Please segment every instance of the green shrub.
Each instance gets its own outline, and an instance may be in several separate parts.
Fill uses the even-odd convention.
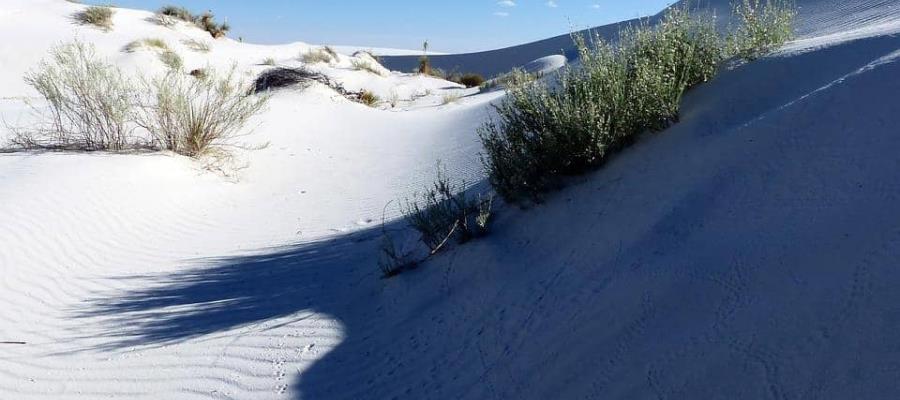
[[[108,31],[113,27],[113,23],[112,18],[114,14],[114,10],[108,6],[91,6],[75,15],[75,20],[83,24],[93,25]]]
[[[265,107],[268,97],[249,94],[248,87],[233,67],[228,73],[220,76],[215,71],[205,70],[203,79],[195,79],[185,74],[173,71],[161,77],[146,81],[137,117],[137,123],[149,132],[160,147],[190,157],[225,154],[243,126]]]
[[[648,131],[660,130],[677,120],[682,95],[688,88],[712,78],[723,57],[722,45],[711,20],[691,17],[684,9],[676,8],[670,10],[658,26],[650,27],[644,24],[625,30],[617,48],[605,43],[600,38],[594,38],[593,46],[588,46],[584,38],[575,37],[582,65],[578,68],[568,68],[562,71],[557,85],[552,87],[541,81],[530,82],[519,74],[510,79],[509,96],[497,108],[499,120],[486,123],[478,133],[485,148],[484,162],[491,182],[500,194],[509,200],[538,199],[540,194],[559,185],[561,176],[584,173],[604,162],[610,153],[629,143],[635,135]]]
[[[17,130],[13,143],[25,147],[58,148],[85,150],[122,150],[136,146],[132,132],[134,87],[118,68],[98,58],[92,45],[78,41],[62,45],[51,50],[51,58],[40,63],[37,69],[27,74],[25,80],[47,101],[48,109],[33,109],[42,118],[38,126],[24,130]]]
[[[786,0],[739,0],[734,6],[734,14],[738,22],[737,26],[729,37],[729,51],[735,56],[748,61],[754,60],[776,49],[793,38],[793,23],[796,13],[793,4]]]

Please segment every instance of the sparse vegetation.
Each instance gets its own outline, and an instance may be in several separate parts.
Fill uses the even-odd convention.
[[[13,144],[27,148],[50,148],[92,150],[112,150],[117,151],[135,147],[132,122],[133,113],[132,96],[136,90],[118,69],[98,59],[94,47],[79,41],[59,46],[51,50],[51,58],[41,62],[36,70],[28,73],[24,79],[47,101],[47,109],[33,108],[42,121],[38,126],[27,129],[17,129]]]
[[[184,74],[172,71],[164,76],[144,82],[144,93],[148,94],[141,98],[137,121],[138,125],[147,130],[162,148],[190,157],[198,157],[206,155],[220,156],[227,153],[227,148],[233,145],[239,131],[250,119],[264,108],[268,97],[249,94],[245,83],[233,67],[229,72],[219,76],[215,71],[205,71],[206,79],[193,79]]]
[[[486,153],[484,158],[491,182],[500,194],[509,200],[538,199],[540,194],[558,185],[562,176],[583,173],[603,163],[611,153],[625,145],[642,132],[660,130],[677,120],[681,97],[687,89],[712,77],[724,55],[713,21],[690,16],[684,9],[673,8],[656,28],[642,25],[623,32],[618,47],[614,47],[595,37],[591,48],[583,38],[576,37],[582,67],[563,70],[557,88],[541,82],[520,83],[514,76],[508,99],[498,106],[499,122],[491,121],[481,129],[480,134]]]
[[[430,75],[432,74],[432,69],[430,59],[427,52],[429,44],[427,40],[423,44],[423,55],[420,57],[419,62],[418,70],[417,71],[419,74]]]
[[[191,11],[183,7],[169,5],[161,8],[156,14],[167,16],[187,22],[192,23],[196,22],[196,18]]]
[[[96,26],[108,31],[112,29],[113,25],[112,18],[115,12],[110,6],[91,6],[74,15],[75,20],[83,24]]]
[[[729,50],[733,55],[748,61],[754,60],[774,50],[793,38],[793,22],[796,15],[793,4],[788,0],[739,0],[734,6],[734,14],[739,23],[729,38]]]
[[[274,58],[270,57],[269,57],[265,59],[264,59],[262,63],[263,65],[274,66],[276,65],[276,61]]]

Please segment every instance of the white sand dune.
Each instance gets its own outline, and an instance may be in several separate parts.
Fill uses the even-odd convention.
[[[349,68],[349,50],[335,65],[315,67],[352,88],[405,98],[398,109],[372,109],[348,101],[323,88],[278,91],[245,140],[269,146],[240,154],[248,166],[230,177],[204,170],[198,162],[167,154],[131,155],[60,153],[0,155],[0,342],[27,342],[0,345],[0,399],[141,399],[740,398],[894,398],[900,391],[900,352],[896,261],[900,252],[900,161],[897,157],[900,75],[897,1],[800,1],[801,38],[775,56],[729,71],[686,96],[681,124],[641,141],[602,169],[530,211],[504,207],[491,237],[447,252],[418,271],[381,281],[375,263],[382,210],[386,202],[408,196],[431,180],[434,162],[441,159],[454,177],[481,180],[476,130],[503,92],[476,94],[436,79],[393,73],[384,77]],[[259,46],[208,38],[193,28],[166,29],[144,21],[150,13],[119,9],[112,33],[72,24],[67,18],[82,6],[59,0],[4,0],[0,7],[0,37],[24,39],[0,42],[0,110],[6,121],[27,121],[21,99],[36,96],[20,79],[55,43],[77,37],[95,44],[100,53],[128,71],[163,71],[151,53],[122,53],[127,42],[147,37],[163,37],[183,55],[188,68],[237,64],[242,71],[258,73],[266,56],[290,67],[310,45]],[[548,56],[556,51],[496,51],[480,58],[500,70]],[[181,39],[210,40],[210,53],[190,52]],[[458,103],[439,106],[446,93],[466,94]],[[559,56],[536,63],[543,69],[560,66]]]

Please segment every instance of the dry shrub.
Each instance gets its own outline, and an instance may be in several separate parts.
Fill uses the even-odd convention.
[[[74,19],[80,23],[88,25],[93,25],[101,28],[107,31],[111,30],[113,26],[112,18],[115,12],[110,6],[90,6],[84,10],[75,14]]]

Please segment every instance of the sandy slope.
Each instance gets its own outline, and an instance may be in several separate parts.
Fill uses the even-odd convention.
[[[892,1],[863,1],[841,13],[805,5],[801,12],[805,36],[781,54],[728,72],[687,96],[682,124],[646,139],[601,170],[532,210],[502,209],[494,236],[449,252],[419,271],[389,281],[377,280],[378,221],[385,202],[410,194],[428,180],[434,161],[442,158],[455,176],[479,179],[476,130],[499,93],[465,97],[460,103],[437,107],[442,93],[460,90],[438,80],[394,74],[382,77],[346,69],[347,60],[322,70],[352,87],[409,94],[433,92],[396,110],[376,110],[348,102],[323,88],[278,93],[246,141],[270,146],[241,155],[248,164],[234,179],[204,171],[198,163],[170,155],[46,154],[0,154],[0,341],[27,341],[28,345],[0,345],[0,399],[24,399],[537,398],[893,398],[900,378],[895,260],[900,253],[898,136],[895,127],[899,40]],[[0,36],[26,31],[29,42],[0,42],[0,109],[9,120],[22,116],[20,97],[34,95],[17,79],[55,43],[77,34],[124,68],[162,69],[151,54],[122,54],[124,43],[153,34],[177,44],[182,37],[201,38],[204,33],[185,28],[171,31],[145,23],[146,12],[120,10],[112,33],[67,24],[66,17],[80,6],[61,1],[5,0],[0,7]],[[309,45],[257,46],[218,40],[209,55],[182,51],[189,66],[237,64],[252,73],[261,70],[257,61],[270,56],[287,65]],[[536,65],[556,65],[559,59],[544,59]]]

